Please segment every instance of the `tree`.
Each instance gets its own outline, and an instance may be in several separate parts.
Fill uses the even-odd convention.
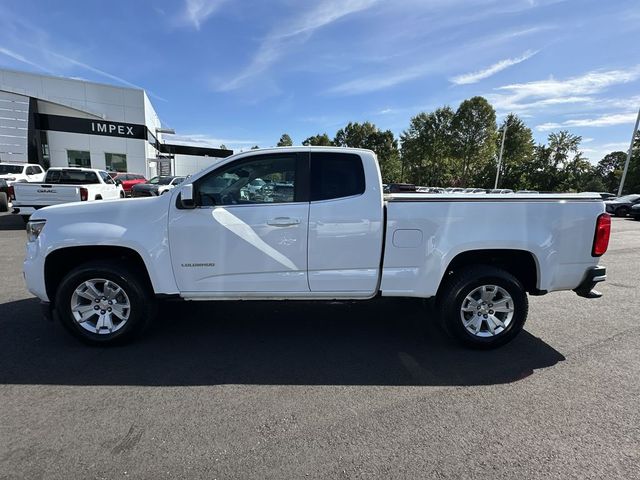
[[[251,150],[259,149],[260,147],[257,145],[255,145],[251,147]]]
[[[361,124],[356,122],[349,122],[349,124],[336,133],[333,143],[338,146],[343,146],[357,148],[364,148],[373,150],[377,155],[380,166],[382,177],[384,182],[389,183],[401,181],[401,166],[397,142],[391,130],[381,131],[375,125],[369,122],[365,122]]]
[[[635,139],[633,153],[631,158],[623,191],[624,194],[640,193],[640,132],[638,132]],[[616,185],[616,193],[618,187]]]
[[[278,147],[290,146],[294,145],[293,144],[291,137],[286,133],[284,133],[280,138],[280,139],[277,144]]]
[[[450,107],[446,106],[429,113],[423,112],[412,118],[409,128],[401,134],[401,145],[403,178],[417,185],[434,186],[444,185],[450,182],[452,171],[451,159],[452,147],[452,121],[455,114]]]
[[[597,163],[596,170],[598,174],[602,179],[604,184],[604,189],[608,192],[617,192],[620,182],[627,154],[621,151],[616,151],[608,154]]]
[[[496,118],[495,111],[485,98],[476,96],[461,103],[452,120],[453,136],[453,152],[457,165],[457,173],[460,185],[465,186],[489,185],[490,181],[487,177],[488,165],[495,161],[496,145],[495,141],[496,131]]]
[[[535,145],[532,132],[520,118],[514,114],[509,114],[503,122],[496,135],[496,151],[499,152],[505,125],[507,126],[502,159],[498,184],[499,188],[520,189],[525,189],[529,187],[523,183],[523,175],[528,163],[533,160]]]
[[[219,149],[221,149],[226,150],[227,148],[225,144],[221,144],[219,147]]]
[[[301,143],[305,146],[333,146],[334,144],[326,133],[322,133],[309,137]]]

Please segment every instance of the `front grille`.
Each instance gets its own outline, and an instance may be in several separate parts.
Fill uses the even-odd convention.
[[[155,196],[149,191],[139,191],[133,190],[131,194],[132,197],[146,197]]]

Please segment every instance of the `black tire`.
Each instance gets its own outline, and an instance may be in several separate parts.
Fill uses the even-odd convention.
[[[525,289],[518,279],[504,270],[487,265],[476,265],[467,267],[451,274],[438,297],[438,306],[440,321],[445,331],[454,339],[466,346],[482,349],[496,348],[509,342],[521,331],[526,321],[528,312],[528,299]],[[506,327],[494,335],[488,336],[480,336],[470,332],[463,323],[462,316],[468,316],[469,312],[463,314],[461,310],[467,297],[477,288],[484,285],[499,287],[508,293],[512,300],[513,315]],[[480,315],[480,333],[488,335],[489,326],[485,315]],[[508,314],[499,313],[503,321]],[[502,328],[492,324],[493,329],[498,330]],[[489,312],[497,317],[498,313],[491,310]],[[471,319],[475,313],[471,313],[467,318]],[[481,308],[487,308],[492,304],[487,304]],[[500,298],[500,293],[496,293],[496,298]]]
[[[626,217],[628,214],[630,210],[628,207],[624,206],[622,206],[615,210],[615,216],[618,217]]]
[[[125,198],[125,194],[124,192],[120,192],[120,196],[121,200],[123,198]]]
[[[0,212],[5,212],[9,211],[7,194],[4,192],[0,192]]]
[[[102,200],[102,196],[101,195],[97,195],[95,198],[96,202],[98,200]]]
[[[156,313],[156,303],[152,291],[140,274],[127,266],[118,262],[95,261],[86,263],[75,268],[64,277],[55,295],[55,308],[57,315],[65,329],[85,343],[96,345],[107,345],[124,344],[141,335],[148,326]],[[125,292],[129,299],[130,309],[129,317],[122,327],[111,333],[98,333],[90,331],[81,326],[75,318],[71,310],[71,302],[74,291],[86,281],[93,279],[102,279],[114,282]],[[86,324],[91,327],[91,321]]]

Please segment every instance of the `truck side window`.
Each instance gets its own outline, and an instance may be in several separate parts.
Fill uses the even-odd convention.
[[[310,173],[311,183],[311,201],[325,200],[359,195],[365,192],[365,179],[363,166],[360,156],[353,154],[326,152],[311,152],[311,169]]]
[[[196,188],[197,192],[198,206],[211,206],[245,204],[284,203],[298,201],[299,195],[297,191],[296,176],[297,165],[296,154],[274,154],[270,155],[261,155],[238,161],[215,171],[197,182]]]

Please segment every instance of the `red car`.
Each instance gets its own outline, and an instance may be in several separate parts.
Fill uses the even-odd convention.
[[[130,173],[117,173],[113,172],[115,173],[110,173],[113,179],[120,182],[122,186],[126,196],[131,196],[131,190],[134,185],[147,182],[147,179],[143,175]]]

